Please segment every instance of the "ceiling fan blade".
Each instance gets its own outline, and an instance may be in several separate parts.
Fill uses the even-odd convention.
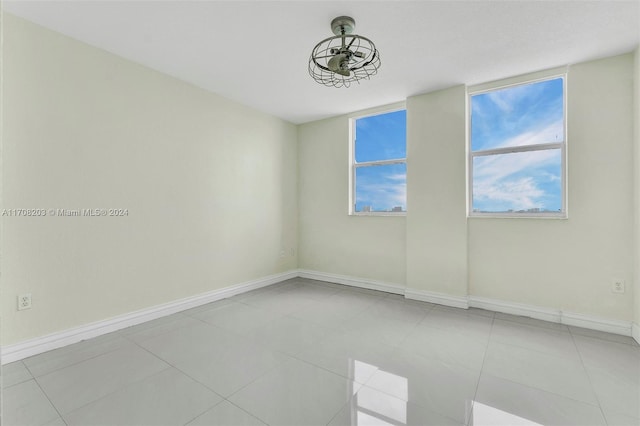
[[[349,69],[339,69],[335,71],[338,74],[343,76],[347,76],[347,77],[351,75],[351,73]]]

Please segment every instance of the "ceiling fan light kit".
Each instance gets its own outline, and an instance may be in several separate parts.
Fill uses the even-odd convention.
[[[332,20],[331,25],[332,30],[335,35],[319,42],[313,49],[309,61],[308,69],[311,76],[315,81],[326,86],[339,87],[349,87],[352,82],[358,82],[363,79],[367,79],[376,74],[381,64],[380,55],[374,43],[365,37],[354,34],[355,21],[352,17],[341,16]]]

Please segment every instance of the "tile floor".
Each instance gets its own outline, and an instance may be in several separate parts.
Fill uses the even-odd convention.
[[[3,366],[3,425],[367,425],[640,425],[640,348],[631,338],[475,309],[461,310],[407,300],[400,296],[308,280],[294,279]]]

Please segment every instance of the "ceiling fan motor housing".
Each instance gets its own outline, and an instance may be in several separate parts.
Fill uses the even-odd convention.
[[[332,32],[338,36],[344,34],[350,34],[354,31],[355,27],[355,21],[353,18],[346,16],[339,16],[341,17],[334,18],[331,23]]]

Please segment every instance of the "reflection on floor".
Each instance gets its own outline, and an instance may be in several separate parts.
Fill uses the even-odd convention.
[[[540,424],[508,412],[474,401],[472,415],[473,420],[470,424],[475,425],[483,425],[506,426],[543,426]]]
[[[405,395],[405,398],[396,398],[384,393],[366,389],[363,389],[355,394],[350,403],[351,420],[350,424],[359,425],[369,424],[392,425],[405,425],[407,421],[408,379],[404,377],[378,370],[385,376],[387,388],[395,395]],[[355,381],[358,381],[358,377],[365,377],[367,372],[376,367],[357,360],[349,360],[353,363]]]
[[[640,348],[631,338],[475,309],[461,310],[407,300],[400,296],[308,280],[294,279],[3,366],[3,425],[121,425],[431,425],[640,425]]]

